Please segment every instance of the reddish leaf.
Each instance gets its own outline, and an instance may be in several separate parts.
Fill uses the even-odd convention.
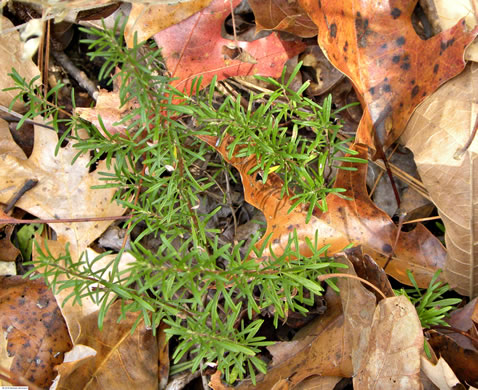
[[[347,189],[346,195],[354,199],[353,201],[343,199],[333,194],[327,195],[328,212],[320,213],[316,210],[308,224],[305,223],[308,208],[299,206],[290,213],[288,211],[292,204],[289,197],[279,198],[284,183],[276,174],[270,173],[265,184],[255,180],[255,176],[247,173],[257,164],[255,156],[228,159],[227,145],[232,141],[232,136],[226,139],[216,148],[217,137],[197,136],[213,147],[240,172],[245,194],[246,201],[263,212],[267,222],[267,228],[264,237],[270,236],[270,243],[275,253],[281,253],[287,243],[289,234],[296,230],[301,246],[302,253],[307,256],[311,254],[304,237],[309,237],[313,243],[316,230],[318,234],[318,246],[330,245],[329,253],[340,251],[349,244],[362,245],[365,252],[383,266],[391,252],[397,235],[397,228],[388,215],[373,204],[368,195],[365,183],[367,164],[357,164],[357,171],[340,170],[336,180],[336,187]],[[412,232],[401,232],[393,257],[386,270],[391,275],[405,284],[410,284],[405,270],[411,270],[420,286],[426,287],[435,271],[444,266],[446,252],[439,240],[419,223]],[[358,157],[366,158],[366,148],[357,145]],[[262,244],[264,238],[257,245]]]
[[[446,81],[464,69],[463,51],[478,33],[478,27],[470,32],[465,32],[465,21],[461,21],[454,27],[439,34],[426,41],[420,39],[412,27],[411,16],[417,0],[380,0],[376,1],[352,0],[336,1],[298,0],[301,5],[317,25],[319,30],[318,41],[332,63],[352,80],[364,108],[364,114],[358,128],[356,142],[365,144],[372,147],[388,146],[398,138],[417,105]]]
[[[49,387],[56,374],[53,369],[55,365],[59,364],[63,361],[64,353],[70,350],[72,346],[65,322],[58,307],[54,297],[43,281],[39,280],[32,281],[18,276],[4,277],[3,275],[0,279],[0,320],[2,331],[8,342],[8,355],[14,357],[11,367],[3,367],[10,369],[12,373],[22,376],[41,387]]]
[[[305,11],[298,5],[296,0],[248,0],[254,14],[256,25],[256,31],[269,30],[276,30],[285,31],[301,37],[313,37],[317,35],[317,27],[310,19]]]
[[[238,42],[239,49],[234,46],[234,42],[221,37],[221,29],[224,21],[230,12],[230,2],[222,0],[214,0],[210,6],[181,22],[162,31],[153,37],[159,46],[163,48],[163,54],[166,60],[167,66],[172,76],[179,79],[171,83],[179,89],[189,92],[193,78],[203,76],[201,87],[207,86],[215,75],[221,80],[229,77],[243,75],[260,75],[276,77],[281,74],[284,64],[288,59],[300,53],[306,46],[300,41],[290,42],[282,41],[275,33],[265,38],[250,42]],[[240,0],[232,0],[233,6],[239,5]]]

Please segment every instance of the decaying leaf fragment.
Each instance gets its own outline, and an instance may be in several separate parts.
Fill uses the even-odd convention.
[[[246,201],[263,212],[267,223],[267,229],[263,237],[271,237],[269,242],[275,254],[280,254],[287,244],[289,235],[296,230],[300,245],[300,249],[304,256],[312,255],[305,241],[306,236],[313,242],[318,231],[318,248],[330,244],[329,254],[337,253],[350,244],[362,245],[364,253],[368,254],[379,264],[383,266],[391,253],[397,234],[397,228],[391,219],[371,202],[367,192],[365,181],[367,168],[367,164],[355,164],[357,171],[340,170],[336,179],[335,187],[347,189],[346,195],[354,200],[346,200],[334,194],[327,195],[328,212],[322,213],[316,210],[308,224],[305,223],[308,210],[306,206],[299,206],[288,214],[292,203],[289,196],[280,197],[283,182],[277,174],[269,173],[267,182],[257,181],[255,176],[247,173],[257,164],[255,156],[244,158],[233,157],[229,160],[227,147],[233,139],[227,137],[216,147],[217,137],[197,136],[212,146],[230,163],[240,172]],[[405,284],[411,284],[405,270],[411,270],[420,286],[427,287],[435,271],[444,266],[446,252],[439,240],[420,224],[411,232],[401,232],[391,260],[385,271]],[[358,157],[366,158],[366,149],[357,145]],[[262,239],[257,246],[264,244]]]
[[[417,0],[389,0],[367,1],[356,0],[334,1],[299,0],[299,4],[308,12],[309,16],[318,26],[318,42],[333,65],[350,78],[354,85],[363,107],[364,113],[357,131],[356,142],[380,149],[388,146],[399,137],[416,106],[446,81],[461,72],[465,65],[463,58],[464,49],[470,44],[478,33],[478,27],[466,33],[465,20],[461,21],[455,26],[425,41],[418,36],[412,27],[411,16]]]
[[[478,295],[478,137],[474,138],[468,149],[455,159],[457,152],[465,146],[472,135],[478,113],[478,87],[478,64],[470,63],[464,72],[443,86],[420,106],[413,115],[401,139],[407,147],[413,151],[419,174],[431,197],[446,228],[445,237],[448,253],[444,274],[450,285],[460,293],[474,297]]]

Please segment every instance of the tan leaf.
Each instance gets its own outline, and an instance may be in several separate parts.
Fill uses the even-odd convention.
[[[137,42],[141,42],[150,38],[155,34],[186,19],[205,8],[210,4],[212,0],[191,0],[193,1],[181,2],[174,4],[151,4],[133,3],[125,29],[125,39],[128,47],[133,47],[134,35],[137,32]]]
[[[353,381],[355,390],[368,389],[395,389],[406,390],[421,389],[420,374],[420,356],[422,352],[424,340],[421,325],[415,308],[405,296],[398,296],[382,300],[378,305],[375,311],[368,348],[364,356],[362,366]]]
[[[42,388],[49,387],[55,375],[53,367],[63,361],[63,355],[66,351],[70,350],[72,346],[63,317],[51,292],[41,279],[33,281],[18,276],[0,277],[0,321],[3,337],[8,337],[7,354],[13,359],[11,366],[8,366],[12,373],[26,378]],[[2,358],[2,367],[7,362]],[[6,355],[2,351],[0,355]]]
[[[0,62],[2,71],[0,74],[0,104],[4,106],[8,107],[16,94],[16,91],[1,91],[5,88],[13,87],[15,84],[8,74],[14,69],[28,82],[33,78],[39,74],[38,68],[31,59],[22,60],[23,48],[23,44],[20,39],[20,34],[15,29],[6,33],[2,30],[9,30],[13,28],[13,24],[4,16],[0,14],[0,20],[2,32],[0,35]],[[22,109],[24,101],[18,100],[13,107],[14,112]]]
[[[40,218],[50,219],[84,217],[99,217],[121,215],[124,211],[123,207],[111,201],[115,188],[92,190],[92,186],[104,184],[99,173],[108,171],[105,161],[101,161],[95,171],[90,174],[87,165],[90,158],[88,154],[81,155],[72,166],[71,162],[78,152],[71,143],[65,147],[59,149],[59,153],[55,157],[55,148],[58,142],[58,138],[56,132],[36,126],[35,130],[33,151],[30,157],[7,154],[0,155],[0,180],[4,185],[0,195],[0,202],[6,203],[23,185],[27,179],[37,179],[39,184],[21,197],[16,206]],[[70,243],[71,247],[80,248],[85,248],[93,241],[110,225],[112,221],[99,221],[95,222],[67,223],[51,224],[57,234],[58,240]],[[8,128],[0,128],[3,133],[2,137],[8,137]]]
[[[102,331],[98,329],[98,312],[94,313],[81,319],[80,324],[81,331],[77,343],[82,346],[75,361],[73,357],[69,357],[69,361],[58,366],[59,377],[56,390],[85,389],[83,390],[103,389],[128,390],[132,389],[151,390],[158,388],[158,354],[157,343],[151,331],[145,328],[142,318],[132,334],[131,329],[139,314],[130,312],[118,323],[117,321],[121,313],[121,307],[122,303],[118,301],[110,307],[105,317]]]
[[[422,370],[429,379],[441,390],[454,390],[456,385],[460,385],[460,382],[457,378],[453,371],[445,360],[441,357],[435,365],[423,356],[421,358],[421,364]]]
[[[445,276],[449,283],[461,294],[476,296],[478,292],[478,172],[476,158],[478,154],[478,138],[476,137],[466,152],[458,159],[454,158],[456,152],[464,146],[470,138],[478,113],[478,90],[476,86],[478,82],[478,65],[474,63],[468,65],[464,72],[443,86],[420,106],[413,115],[402,137],[402,141],[413,151],[420,176],[437,208],[446,228],[445,240],[447,245],[448,255],[445,267]]]

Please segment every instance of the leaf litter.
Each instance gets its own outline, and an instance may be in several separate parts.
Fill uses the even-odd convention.
[[[347,190],[353,202],[329,194],[327,213],[314,210],[311,223],[305,224],[306,207],[289,213],[290,199],[278,197],[282,185],[280,177],[272,173],[264,184],[247,173],[257,162],[253,155],[246,158],[228,157],[223,144],[217,145],[217,139],[203,138],[240,172],[245,200],[265,214],[272,249],[278,253],[292,230],[297,230],[302,249],[306,252],[305,237],[311,238],[319,231],[320,246],[330,245],[330,252],[349,265],[347,274],[357,274],[388,295],[377,304],[375,295],[356,279],[338,278],[339,295],[329,289],[326,294],[328,310],[301,329],[291,341],[281,341],[268,349],[272,357],[267,374],[258,377],[256,386],[247,381],[236,388],[295,389],[322,386],[331,389],[340,378],[354,378],[354,388],[375,388],[386,383],[388,388],[407,389],[421,388],[420,369],[438,386],[455,386],[457,380],[443,359],[434,364],[423,358],[423,334],[415,309],[404,296],[395,297],[381,266],[387,264],[386,273],[407,285],[406,270],[411,268],[420,286],[425,287],[437,269],[453,267],[453,262],[437,238],[421,225],[409,232],[400,232],[390,218],[370,201],[365,184],[367,166],[359,165],[357,171],[339,171],[335,185]],[[394,142],[401,133],[415,107],[440,85],[464,69],[463,51],[478,31],[465,32],[463,22],[427,41],[420,41],[412,29],[410,15],[415,5],[414,1],[381,1],[383,13],[364,7],[362,2],[349,0],[341,15],[337,2],[312,2],[301,0],[276,13],[255,10],[258,29],[284,30],[306,37],[315,35],[312,21],[318,25],[319,43],[332,63],[352,80],[364,108],[354,148],[363,157],[367,156],[365,145],[378,149]],[[140,18],[129,24],[128,41],[137,29],[146,37],[155,34],[156,43],[165,48],[166,65],[181,89],[188,91],[194,76],[203,75],[203,88],[216,75],[220,79],[237,75],[256,74],[279,75],[286,60],[303,51],[305,45],[297,40],[291,42],[282,39],[275,33],[254,43],[231,43],[220,36],[219,29],[230,10],[229,3],[194,1],[183,21],[175,20],[158,23],[153,10],[134,3],[135,12],[148,11],[154,25]],[[1,202],[6,203],[27,178],[36,178],[40,184],[22,197],[16,206],[39,218],[46,219],[119,215],[125,211],[110,201],[113,192],[89,189],[98,182],[97,172],[107,170],[103,165],[90,174],[81,156],[71,165],[75,153],[71,144],[54,153],[58,138],[51,131],[35,127],[33,154],[28,158],[11,138],[5,125],[2,135],[0,162],[7,187],[0,192]],[[98,307],[88,302],[84,308],[62,308],[76,352],[58,367],[57,388],[95,388],[95,380],[107,384],[106,388],[126,388],[131,380],[145,388],[157,388],[158,350],[155,336],[141,324],[131,335],[131,326],[138,319],[129,317],[118,325],[119,303],[113,305],[102,332],[97,329]],[[90,246],[112,222],[52,224],[58,240],[47,243],[56,254],[64,253],[64,243],[69,242],[75,259],[85,250],[95,253]],[[123,114],[113,95],[104,92],[95,109],[83,112],[84,118],[95,123],[98,114],[115,114],[107,124],[108,132]],[[451,368],[463,383],[473,384],[476,378],[464,368],[470,362],[466,348],[454,345],[453,353],[444,359],[461,362]],[[434,330],[429,338],[436,351],[452,348],[442,346],[455,340]],[[476,336],[476,312],[466,311],[467,334]],[[423,125],[418,126],[413,119],[409,126],[417,137],[426,138]],[[349,244],[363,246],[360,252],[343,254],[339,252]],[[212,377],[211,386],[216,390],[224,388],[218,371]],[[467,269],[459,279],[447,278],[458,286],[471,275]],[[76,188],[74,199],[65,197],[65,190]],[[473,283],[467,283],[464,293],[474,295]],[[167,341],[163,339],[159,345],[164,360]],[[228,46],[246,56],[231,56]],[[271,7],[280,6],[281,0],[265,2]],[[327,385],[316,379],[316,374],[327,378]],[[421,141],[414,155],[425,149]],[[66,296],[57,294],[56,299],[61,303]],[[420,173],[425,183],[429,171]],[[431,97],[438,100],[449,101],[449,97]]]

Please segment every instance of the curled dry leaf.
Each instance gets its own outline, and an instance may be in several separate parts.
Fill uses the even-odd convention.
[[[81,319],[80,324],[81,331],[76,344],[85,347],[89,352],[78,360],[66,362],[57,367],[60,376],[57,382],[56,390],[86,389],[90,390],[97,389],[107,389],[128,390],[132,389],[151,390],[158,390],[158,357],[157,342],[150,329],[146,329],[142,318],[132,334],[131,329],[137,318],[137,314],[129,312],[118,324],[118,320],[120,316],[122,303],[118,301],[109,308],[105,317],[102,330],[98,330],[98,312],[94,313]],[[97,353],[91,353],[93,349]]]
[[[300,206],[288,213],[293,203],[288,196],[280,197],[283,182],[278,175],[270,172],[266,184],[256,180],[256,175],[247,174],[256,164],[255,155],[244,158],[233,157],[229,160],[227,146],[232,142],[232,137],[227,137],[216,147],[217,137],[197,136],[218,150],[226,161],[232,164],[240,173],[246,201],[263,212],[267,222],[267,229],[263,237],[271,237],[269,243],[274,253],[281,254],[287,243],[289,235],[296,229],[302,255],[307,256],[311,255],[310,249],[306,244],[306,236],[313,242],[318,231],[318,248],[330,244],[329,255],[338,252],[350,244],[363,246],[363,251],[383,266],[392,252],[397,235],[397,228],[391,219],[371,202],[365,185],[367,164],[346,164],[347,167],[355,166],[357,171],[339,170],[334,187],[347,189],[345,195],[354,200],[346,200],[330,193],[326,199],[329,211],[322,213],[316,210],[306,225],[307,206]],[[391,260],[385,271],[405,284],[411,284],[405,270],[410,269],[421,287],[427,287],[434,273],[444,266],[446,252],[439,240],[420,224],[411,232],[401,232]],[[356,146],[359,158],[367,158],[367,153],[364,147]],[[265,238],[256,245],[261,246]]]
[[[353,379],[354,389],[358,390],[374,388],[404,390],[422,389],[420,378],[420,358],[423,348],[424,340],[420,321],[415,308],[405,296],[398,296],[385,299],[378,304],[374,315],[368,348],[365,352],[361,368]]]
[[[137,42],[141,42],[150,38],[155,34],[169,27],[179,23],[208,6],[212,0],[193,0],[185,2],[179,2],[175,4],[154,4],[132,3],[129,15],[125,28],[124,36],[128,47],[133,47],[135,32],[137,35]]]
[[[357,131],[356,143],[361,143],[380,150],[384,146],[388,146],[399,137],[416,106],[446,81],[464,69],[463,51],[478,33],[478,27],[470,32],[465,32],[465,21],[463,20],[453,27],[425,41],[416,34],[411,23],[411,16],[417,0],[379,0],[374,2],[358,0],[332,1],[299,0],[299,4],[308,12],[310,18],[317,24],[319,32],[318,41],[331,63],[352,80],[363,107],[364,113]]]
[[[49,387],[55,375],[54,366],[61,363],[65,352],[70,350],[72,346],[65,323],[54,297],[43,281],[24,279],[20,276],[2,277],[0,279],[0,320],[2,331],[8,342],[7,347],[7,355],[12,358],[11,365],[7,367],[12,373],[26,378],[41,388]],[[0,355],[5,355],[3,350]]]
[[[202,89],[209,84],[215,75],[219,81],[232,76],[249,75],[259,75],[276,77],[281,74],[285,62],[290,58],[300,53],[306,46],[300,41],[290,42],[281,40],[275,33],[265,38],[250,42],[240,41],[236,42],[222,38],[221,31],[224,21],[230,13],[231,1],[233,6],[237,6],[241,0],[226,1],[222,0],[213,0],[211,4],[206,8],[183,21],[162,31],[154,36],[155,41],[162,50],[169,71],[172,77],[178,78],[171,83],[178,89],[189,93],[194,78],[202,76]]]
[[[413,151],[420,176],[438,210],[446,228],[445,237],[448,253],[444,274],[450,285],[462,294],[473,296],[478,295],[478,186],[478,170],[477,166],[478,146],[478,138],[475,137],[469,148],[459,158],[455,158],[456,152],[463,148],[471,136],[478,113],[475,102],[478,98],[478,65],[472,62],[463,73],[442,87],[419,107],[413,115],[401,139],[404,144]]]
[[[313,37],[317,35],[317,27],[309,17],[305,11],[301,8],[296,0],[248,0],[254,14],[256,25],[256,32],[264,30],[277,30],[284,31],[302,37]]]

